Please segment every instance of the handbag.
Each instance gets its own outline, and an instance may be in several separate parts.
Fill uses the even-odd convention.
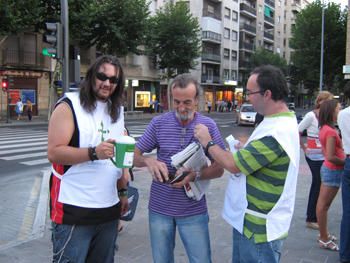
[[[133,218],[135,214],[139,197],[139,193],[137,188],[127,185],[128,193],[128,200],[130,207],[128,211],[121,217],[118,219],[125,221],[131,221]]]

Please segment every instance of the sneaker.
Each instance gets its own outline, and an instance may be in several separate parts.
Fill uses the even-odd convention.
[[[306,226],[309,228],[317,230],[319,230],[319,227],[317,222],[306,222]]]

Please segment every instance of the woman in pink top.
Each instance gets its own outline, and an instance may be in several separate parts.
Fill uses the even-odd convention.
[[[321,168],[321,175],[322,183],[316,209],[317,216],[320,234],[319,237],[319,247],[322,248],[334,251],[339,251],[339,246],[333,242],[338,239],[327,232],[327,212],[339,189],[345,161],[345,158],[340,137],[335,129],[335,124],[338,114],[341,109],[341,106],[337,100],[325,100],[320,107],[319,118],[319,124],[321,129],[319,133],[319,139],[322,147],[322,151],[325,157],[325,160]]]

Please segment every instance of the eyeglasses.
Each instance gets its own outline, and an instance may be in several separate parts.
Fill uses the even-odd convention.
[[[108,79],[111,84],[117,84],[119,80],[120,79],[115,76],[109,77],[107,77],[107,75],[101,72],[99,72],[98,74],[97,72],[96,78],[99,80],[104,82],[105,81]]]
[[[261,89],[260,91],[254,92],[248,92],[247,91],[246,96],[250,96],[257,93],[262,93]]]

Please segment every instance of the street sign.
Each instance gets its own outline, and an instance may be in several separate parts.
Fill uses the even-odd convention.
[[[344,65],[343,68],[343,74],[347,74],[350,73],[350,65]]]

